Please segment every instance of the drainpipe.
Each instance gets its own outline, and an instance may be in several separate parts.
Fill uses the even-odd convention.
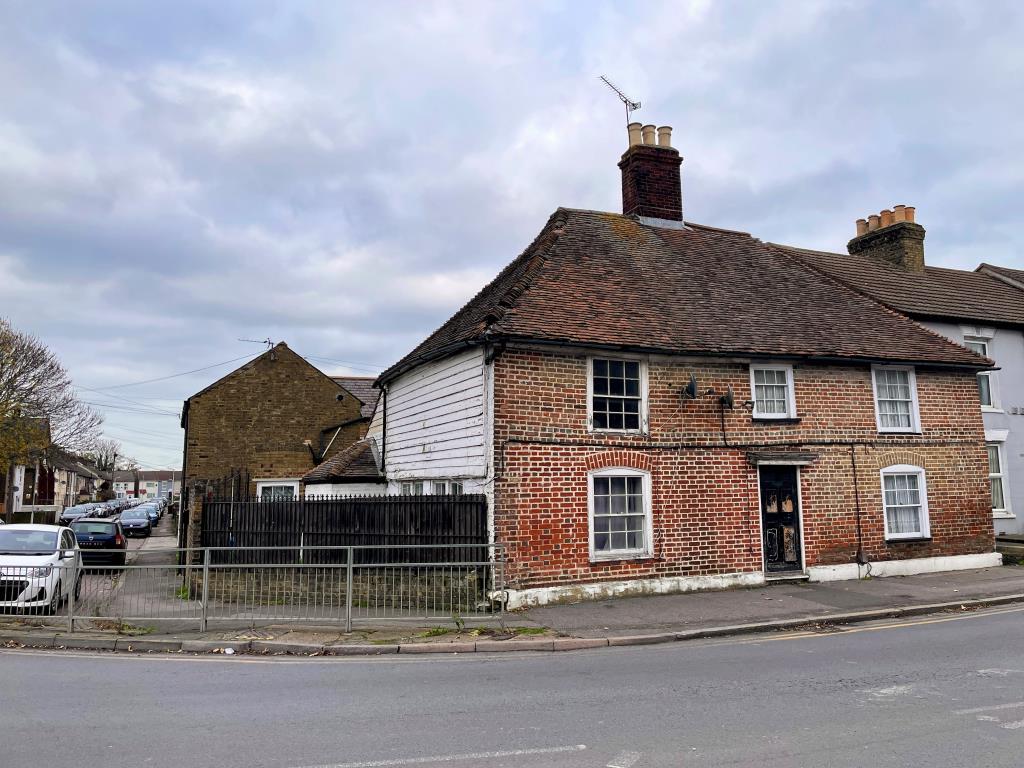
[[[381,474],[386,478],[386,461],[387,439],[387,428],[388,414],[387,407],[388,385],[382,385],[382,405],[384,410],[383,414],[382,427],[381,465]]]
[[[850,445],[852,471],[855,499],[855,513],[857,537],[857,546],[856,561],[858,565],[858,575],[861,566],[867,566],[866,576],[870,576],[871,568],[863,548],[863,540],[861,516],[861,508],[859,494],[859,483],[855,451],[857,447],[852,442]]]

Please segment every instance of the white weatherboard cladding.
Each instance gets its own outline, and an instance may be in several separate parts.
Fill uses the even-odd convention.
[[[387,484],[382,483],[324,483],[305,486],[305,492],[307,496],[319,495],[338,496],[361,496],[384,495],[387,491]]]
[[[389,480],[436,478],[485,477],[487,470],[485,435],[486,400],[483,350],[473,349],[447,358],[422,365],[396,379],[387,390],[386,469]]]

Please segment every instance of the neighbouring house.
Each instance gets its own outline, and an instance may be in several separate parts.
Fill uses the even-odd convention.
[[[98,474],[85,460],[53,444],[43,452],[42,463],[46,471],[40,474],[41,489],[37,494],[40,499],[47,498],[51,501],[38,501],[42,504],[54,504],[62,509],[92,499]]]
[[[280,343],[184,401],[181,424],[185,431],[183,473],[185,490],[200,482],[214,481],[240,470],[251,479],[246,493],[261,498],[297,498],[302,494],[303,475],[365,437],[375,399],[373,380],[362,377],[329,377],[284,344]]]
[[[855,237],[849,241],[846,254],[808,250],[782,246],[776,246],[853,288],[914,319],[922,325],[994,360],[997,367],[977,373],[980,407],[983,417],[989,466],[991,506],[996,534],[1024,534],[1024,271],[984,264],[972,271],[927,266],[924,251],[925,229],[915,221],[915,208],[899,205],[857,222]]]
[[[116,498],[138,498],[142,499],[169,498],[176,496],[180,493],[182,473],[174,470],[140,470],[120,470],[115,473],[113,488]]]
[[[772,579],[831,580],[995,565],[988,462],[976,376],[994,367],[990,359],[938,335],[792,256],[743,233],[696,224],[683,219],[679,152],[671,146],[671,129],[630,124],[628,148],[620,160],[623,213],[558,208],[527,249],[432,335],[377,379],[382,394],[369,431],[390,491],[461,489],[488,495],[493,539],[505,545],[508,604],[514,607],[563,599],[761,584]]]
[[[48,490],[49,473],[44,461],[44,452],[52,444],[49,419],[21,417],[10,419],[0,425],[0,430],[6,430],[9,443],[15,447],[13,455],[3,456],[0,465],[0,518],[12,523],[25,505],[35,505],[41,492],[52,496],[52,489]]]

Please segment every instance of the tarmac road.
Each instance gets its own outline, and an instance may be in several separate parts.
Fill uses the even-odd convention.
[[[106,655],[19,650],[0,650],[0,710],[3,720],[3,768],[63,765],[87,768],[172,767],[265,768],[428,766],[496,768],[710,766],[1016,766],[1024,762],[1024,653],[1021,649],[1024,607],[1012,607],[985,612],[860,626],[824,634],[799,633],[653,646],[556,653],[360,659],[308,659]]]

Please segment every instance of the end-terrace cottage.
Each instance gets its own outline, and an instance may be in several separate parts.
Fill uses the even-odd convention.
[[[184,431],[184,488],[193,488],[196,483],[217,480],[237,470],[252,480],[245,492],[261,498],[297,498],[301,494],[304,475],[325,460],[338,454],[365,436],[376,397],[372,379],[363,377],[329,377],[282,342],[184,401],[181,424]]]
[[[509,604],[515,606],[578,597],[759,584],[773,578],[841,579],[995,565],[1001,560],[994,551],[987,460],[976,377],[993,363],[745,233],[696,224],[683,218],[679,152],[671,146],[671,129],[631,124],[628,148],[620,160],[623,213],[558,208],[529,247],[440,328],[377,380],[384,392],[370,429],[391,491],[463,489],[488,493],[494,539],[507,545]]]
[[[844,254],[777,246],[809,264],[945,336],[993,359],[998,367],[978,373],[979,400],[985,428],[991,487],[991,508],[996,534],[1024,534],[1024,515],[1017,513],[1024,508],[1024,271],[984,264],[972,271],[927,266],[924,252],[925,229],[916,219],[914,207],[898,205],[856,222],[856,235],[847,245],[848,253]]]

